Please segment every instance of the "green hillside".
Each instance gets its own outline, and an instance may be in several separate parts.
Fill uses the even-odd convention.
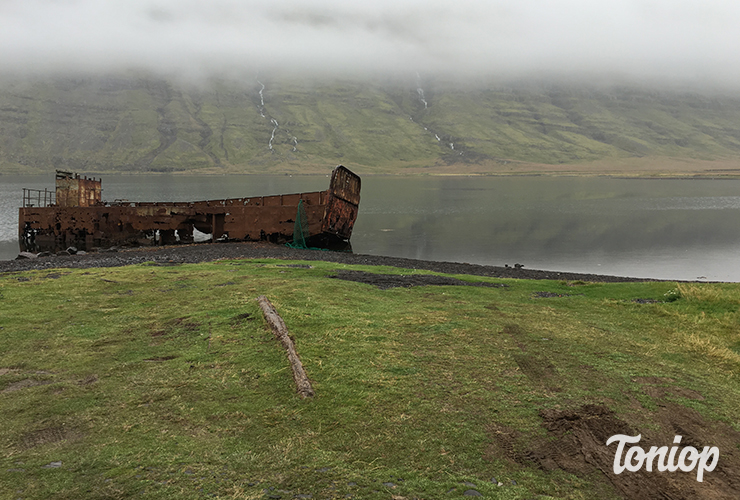
[[[7,83],[0,85],[0,172],[46,172],[59,168],[88,172],[168,172],[177,171],[224,172],[321,172],[341,162],[363,173],[393,173],[403,169],[438,166],[502,164],[509,161],[556,165],[646,157],[715,160],[740,158],[740,97],[618,87],[595,89],[561,86],[480,86],[464,88],[436,81],[398,83],[349,81],[303,82],[293,78],[270,78],[241,82],[213,82],[199,87],[140,77],[106,77]]]

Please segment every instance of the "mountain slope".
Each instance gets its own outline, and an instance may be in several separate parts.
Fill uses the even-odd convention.
[[[318,172],[342,162],[365,173],[392,173],[404,168],[464,164],[488,164],[506,161],[558,164],[650,156],[712,160],[740,157],[740,97],[621,88],[590,89],[565,86],[462,88],[433,81],[413,84],[343,81],[303,83],[286,77],[239,83],[216,82],[204,87],[181,85],[159,79],[108,77],[6,83],[0,87],[0,172],[50,171],[56,168],[92,172],[104,171],[299,172]]]

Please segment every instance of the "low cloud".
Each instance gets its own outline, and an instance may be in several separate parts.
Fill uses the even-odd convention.
[[[460,0],[442,4],[412,0],[378,0],[357,5],[345,0],[294,1],[206,0],[0,0],[0,66],[5,74],[33,75],[55,73],[143,70],[182,75],[234,75],[279,70],[331,75],[346,74],[439,74],[472,77],[525,78],[533,75],[558,77],[642,79],[730,86],[739,81],[740,35],[736,25],[740,12],[739,3],[714,0],[628,0],[596,2],[589,0]]]

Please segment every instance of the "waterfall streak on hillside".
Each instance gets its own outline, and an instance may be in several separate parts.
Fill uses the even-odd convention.
[[[424,90],[420,87],[416,89],[419,96],[420,101],[424,104],[424,108],[427,109],[428,109],[428,104],[426,100],[425,99]]]
[[[271,119],[271,123],[275,126],[274,127],[272,131],[271,137],[269,141],[268,146],[272,152],[273,148],[272,144],[275,137],[275,133],[277,130],[279,126],[278,122],[274,119]]]
[[[265,88],[265,86],[261,81],[257,80],[257,84],[258,82],[261,86],[261,89],[259,90],[260,102],[260,113],[261,117],[265,118],[264,111],[264,97],[263,92]]]
[[[424,91],[421,85],[421,80],[419,72],[416,72],[417,93],[421,102],[424,104],[424,110],[428,109],[428,102],[426,101]]]

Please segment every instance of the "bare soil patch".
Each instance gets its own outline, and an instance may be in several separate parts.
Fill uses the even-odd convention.
[[[23,389],[32,387],[51,384],[55,381],[49,380],[37,380],[28,378],[9,384],[4,390],[0,391],[0,393],[5,393],[12,392]]]
[[[191,321],[186,321],[189,319],[184,317],[182,318],[178,318],[173,321],[173,326],[179,328],[188,332],[194,332],[199,330],[201,325],[199,323]]]
[[[87,386],[93,384],[99,380],[98,376],[94,374],[92,374],[78,381],[78,385],[83,386]]]
[[[674,379],[666,377],[659,377],[648,376],[644,377],[638,377],[632,378],[632,381],[641,384],[660,384],[673,383]]]
[[[142,361],[149,362],[160,362],[174,359],[178,356],[171,355],[167,355],[167,356],[154,357],[145,359]]]
[[[518,354],[513,357],[520,369],[529,379],[536,383],[544,384],[552,382],[556,378],[557,374],[555,368],[550,361],[546,358],[531,354]]]
[[[542,291],[537,291],[532,294],[532,298],[556,298],[569,297],[573,295],[571,294],[561,294],[552,292]]]
[[[408,288],[416,286],[472,286],[501,288],[508,285],[496,283],[474,283],[448,277],[433,275],[407,275],[379,274],[362,271],[340,271],[335,275],[329,276],[333,278],[372,285],[382,289],[388,289],[396,287],[403,287]]]
[[[667,402],[654,416],[661,428],[657,431],[639,430],[617,416],[607,407],[600,405],[586,405],[572,409],[541,409],[542,426],[547,430],[548,439],[540,441],[528,441],[520,432],[494,424],[487,429],[492,441],[487,452],[489,456],[500,454],[520,464],[534,463],[547,472],[560,469],[579,476],[590,476],[599,470],[623,498],[642,500],[655,499],[686,500],[699,498],[708,499],[740,499],[740,455],[738,448],[740,434],[723,422],[707,421],[695,410]],[[626,471],[618,475],[612,472],[616,445],[606,447],[606,441],[614,434],[643,435],[639,445],[646,450],[651,446],[672,446],[674,435],[682,436],[680,447],[693,446],[699,450],[706,446],[718,446],[721,456],[715,470],[705,474],[703,483],[696,481],[696,472],[647,472],[644,468],[637,472]]]
[[[23,449],[29,449],[34,447],[66,440],[73,439],[80,437],[81,433],[73,429],[70,429],[65,426],[54,426],[28,432],[22,435],[18,446]]]
[[[242,324],[246,321],[255,321],[255,317],[251,314],[253,313],[246,313],[238,314],[232,318],[232,322],[234,325],[238,325]]]
[[[661,301],[654,299],[635,298],[637,299],[632,299],[632,302],[640,304],[651,304],[660,303]]]

